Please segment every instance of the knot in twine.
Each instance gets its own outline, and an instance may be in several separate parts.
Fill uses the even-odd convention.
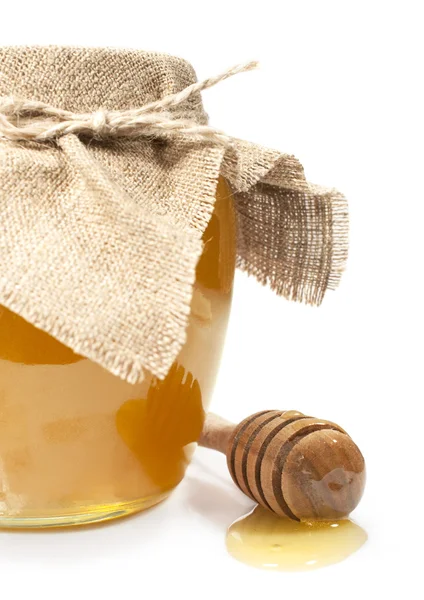
[[[68,134],[86,135],[99,140],[121,137],[129,138],[142,137],[157,137],[175,134],[184,134],[200,141],[229,145],[233,142],[229,136],[217,129],[206,125],[201,125],[188,119],[175,118],[168,109],[179,105],[193,95],[217,84],[239,73],[252,70],[258,66],[257,61],[238,65],[217,76],[189,86],[181,91],[135,109],[123,110],[110,110],[102,109],[89,113],[75,113],[51,106],[43,102],[7,97],[0,97],[0,136],[12,141],[27,141],[42,142],[51,141]]]

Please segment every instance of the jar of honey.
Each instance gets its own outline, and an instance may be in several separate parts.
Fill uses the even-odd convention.
[[[156,52],[108,48],[13,46],[0,49],[0,527],[39,527],[90,523],[133,513],[161,501],[181,480],[201,431],[216,376],[230,308],[235,265],[287,299],[319,305],[328,289],[336,288],[347,258],[348,221],[346,199],[337,191],[308,183],[302,166],[293,156],[236,139],[209,124],[200,93],[236,75],[257,67],[254,62],[236,66],[215,77],[199,81],[192,66],[183,59]]]
[[[235,265],[235,220],[231,192],[223,178],[218,183],[214,212],[203,237],[204,249],[198,264],[186,342],[165,380],[147,374],[142,383],[131,385],[70,349],[5,308],[0,308],[0,527],[46,527],[97,522],[137,512],[163,500],[182,479],[203,425],[205,410],[210,400],[219,363],[229,314]]]

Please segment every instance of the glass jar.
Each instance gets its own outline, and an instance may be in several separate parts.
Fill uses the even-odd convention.
[[[225,181],[220,179],[217,190],[215,209],[204,235],[204,250],[198,265],[186,342],[166,378],[162,382],[148,373],[141,384],[132,385],[114,376],[96,364],[79,355],[5,308],[0,308],[0,527],[43,527],[90,523],[127,515],[149,507],[165,498],[182,479],[201,431],[206,408],[210,400],[219,363],[230,309],[235,263],[235,219],[230,191]]]

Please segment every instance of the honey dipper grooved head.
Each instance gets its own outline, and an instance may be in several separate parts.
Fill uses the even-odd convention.
[[[257,502],[279,515],[298,520],[322,520],[344,518],[356,507],[363,493],[365,482],[365,463],[361,452],[347,433],[335,423],[306,416],[296,411],[263,411],[244,420],[235,428],[228,443],[227,454],[228,466],[233,479],[240,489]]]

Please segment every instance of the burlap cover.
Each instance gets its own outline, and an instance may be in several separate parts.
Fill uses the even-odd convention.
[[[201,238],[213,210],[217,181],[220,174],[228,180],[234,192],[238,224],[238,266],[288,299],[320,304],[327,289],[337,286],[347,256],[347,210],[345,198],[336,191],[313,186],[306,181],[302,167],[294,157],[239,140],[228,147],[178,134],[171,138],[149,137],[97,140],[69,134],[47,143],[12,141],[0,136],[0,303],[72,348],[132,384],[142,379],[144,369],[164,378],[184,342],[196,265],[202,250]],[[0,48],[0,95],[39,101],[77,113],[136,108],[183,89],[196,81],[193,69],[185,60],[157,53],[108,49],[48,47]],[[199,93],[170,110],[175,116],[206,125],[207,119]]]

